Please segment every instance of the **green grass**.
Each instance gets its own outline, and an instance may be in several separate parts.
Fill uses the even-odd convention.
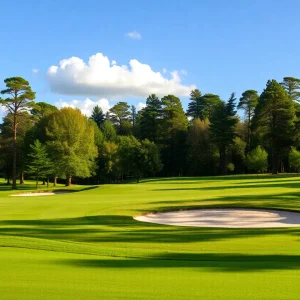
[[[143,223],[134,220],[132,216],[154,211],[165,211],[185,208],[216,207],[247,207],[284,209],[300,211],[300,178],[292,175],[281,176],[244,176],[152,179],[138,184],[106,185],[95,188],[84,186],[75,186],[70,188],[77,192],[63,195],[30,197],[9,197],[13,192],[0,179],[0,299],[186,299],[231,299],[299,299],[300,289],[300,228],[256,229],[232,229],[180,227]],[[34,189],[34,183],[21,187],[27,191]]]

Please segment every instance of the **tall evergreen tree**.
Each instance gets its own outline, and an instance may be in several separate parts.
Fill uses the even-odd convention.
[[[188,129],[187,142],[187,154],[188,168],[189,174],[196,176],[213,175],[217,174],[216,166],[218,158],[218,155],[216,147],[212,142],[210,136],[209,123],[208,119],[202,120],[198,118],[192,121]]]
[[[137,115],[137,111],[135,106],[133,104],[131,107],[131,121],[134,128],[136,125]]]
[[[109,113],[110,111],[110,119],[115,125],[119,130],[122,126],[122,123],[129,120],[131,115],[130,110],[129,111],[130,107],[126,102],[118,102],[118,103],[111,108],[110,107]]]
[[[161,124],[162,104],[160,99],[154,94],[152,94],[147,98],[146,102],[146,106],[141,112],[140,118],[141,136],[142,138],[146,138],[156,143],[160,142]]]
[[[190,96],[190,101],[192,101],[188,104],[187,115],[193,118],[194,119],[200,118],[202,110],[201,105],[201,98],[202,94],[201,94],[200,90],[196,89],[194,90],[192,90]]]
[[[35,177],[36,181],[36,187],[37,187],[39,179],[50,175],[52,172],[53,165],[51,160],[50,159],[45,145],[41,144],[39,140],[35,140],[34,144],[30,145],[30,151],[28,155],[27,170],[28,173],[33,175]]]
[[[280,160],[285,152],[288,156],[288,150],[292,142],[295,117],[295,110],[293,102],[283,87],[275,80],[269,80],[263,92],[260,96],[258,104],[255,111],[254,125],[259,136],[261,137],[262,143],[266,145],[271,150],[272,162],[272,173],[274,174],[278,173]]]
[[[184,112],[181,102],[179,98],[173,95],[169,95],[161,98],[162,106],[162,135],[164,143],[163,150],[163,158],[164,170],[166,174],[171,175],[175,175],[182,174],[185,165],[186,149],[186,137],[188,125],[188,121],[187,117]]]
[[[98,126],[100,128],[102,124],[103,124],[105,120],[105,116],[102,109],[99,105],[96,105],[93,109],[90,119],[94,120]]]
[[[21,77],[12,77],[4,80],[6,85],[6,89],[2,90],[1,93],[3,95],[8,95],[8,98],[4,99],[0,98],[0,102],[11,114],[13,119],[12,123],[13,133],[13,155],[12,178],[13,183],[12,185],[12,189],[16,189],[17,167],[17,133],[19,118],[24,115],[27,111],[32,105],[32,102],[35,98],[35,92],[32,91],[28,81],[27,81]]]
[[[223,101],[218,104],[215,108],[212,114],[210,126],[210,130],[212,138],[218,147],[220,156],[220,171],[222,175],[227,174],[227,153],[229,146],[233,144],[236,135],[235,128],[238,121],[236,116],[235,103],[236,99],[234,93],[232,93],[227,103],[223,102]]]
[[[281,84],[285,89],[287,92],[290,98],[294,101],[299,101],[300,95],[300,79],[292,77],[285,77],[284,76],[283,81]]]
[[[202,120],[206,119],[210,119],[215,108],[221,101],[220,97],[218,95],[212,94],[204,94],[201,98],[201,110],[200,119]]]
[[[191,96],[190,98],[191,102],[188,104],[187,115],[193,118],[194,119],[199,118],[203,120],[207,118],[209,119],[211,117],[213,110],[217,104],[219,104],[221,101],[219,96],[214,94],[207,94],[201,95],[200,91],[196,89],[191,92]]]
[[[256,90],[247,90],[241,95],[243,96],[239,99],[238,108],[239,109],[243,110],[245,114],[245,118],[247,122],[247,141],[246,152],[250,151],[251,137],[251,133],[252,119],[254,115],[255,109],[258,103],[259,96]]]

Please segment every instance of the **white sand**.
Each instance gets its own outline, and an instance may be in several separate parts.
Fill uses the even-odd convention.
[[[50,192],[29,192],[27,193],[13,194],[9,196],[27,196],[25,197],[32,196],[48,196],[52,195],[68,193],[73,192],[71,191],[54,191]]]
[[[139,221],[160,224],[180,226],[205,227],[243,228],[290,227],[300,227],[300,213],[294,212],[276,210],[254,209],[200,209],[198,210],[190,210],[170,212],[151,214],[134,217],[134,219]]]

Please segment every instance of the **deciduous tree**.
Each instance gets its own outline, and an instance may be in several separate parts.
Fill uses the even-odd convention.
[[[70,186],[72,176],[76,176],[84,178],[91,176],[94,169],[94,163],[97,156],[97,147],[95,146],[94,129],[87,118],[77,109],[73,109],[68,107],[69,108],[63,108],[59,111],[51,115],[46,130],[48,138],[47,145],[55,157],[54,163],[59,167],[59,174],[67,178],[66,185]]]

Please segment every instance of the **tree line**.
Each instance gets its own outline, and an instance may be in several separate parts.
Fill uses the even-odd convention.
[[[7,109],[7,114],[0,125],[0,172],[7,180],[8,185],[12,179],[12,187],[16,188],[18,178],[22,184],[25,177],[39,179],[56,184],[57,180],[63,180],[70,186],[72,179],[84,183],[117,182],[134,176],[139,182],[140,177],[153,176],[191,176],[235,174],[268,171],[274,173],[289,171],[298,171],[300,167],[300,141],[299,136],[300,114],[300,79],[286,76],[281,83],[270,79],[260,96],[256,90],[246,90],[238,100],[233,92],[225,102],[216,94],[203,94],[197,89],[191,91],[189,104],[186,113],[183,108],[180,99],[174,95],[167,95],[161,98],[152,93],[146,100],[146,106],[138,111],[123,100],[115,105],[105,114],[99,106],[94,106],[92,114],[89,118],[83,115],[78,109],[68,108],[59,109],[45,102],[34,102],[35,94],[26,80],[20,77],[12,77],[4,80],[6,88],[1,91],[0,103]]]

